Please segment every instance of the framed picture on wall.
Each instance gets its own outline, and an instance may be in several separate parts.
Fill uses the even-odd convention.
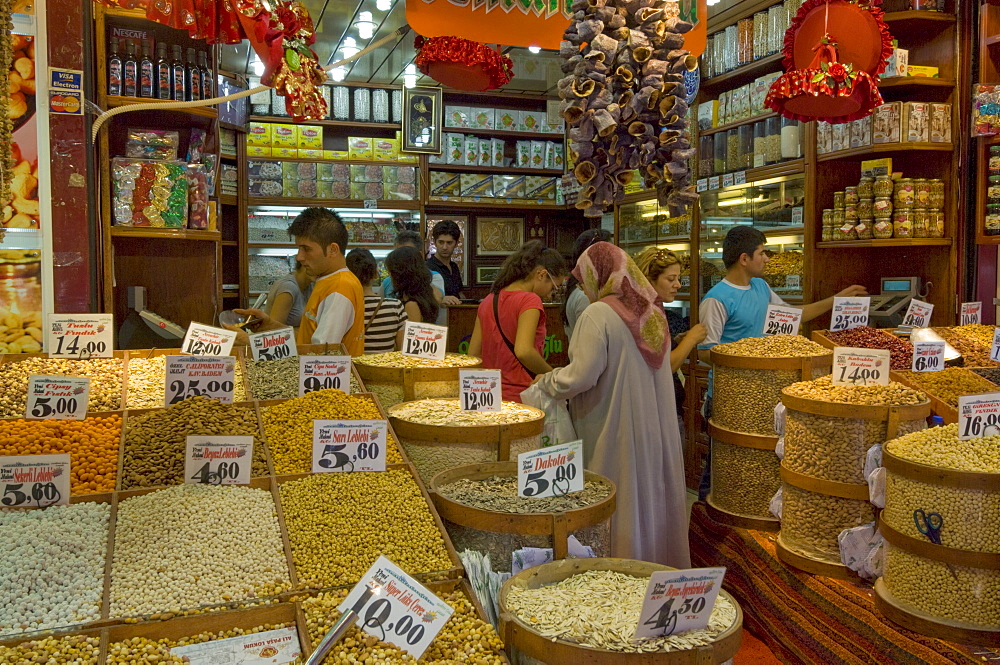
[[[501,266],[478,266],[476,269],[476,283],[479,285],[485,285],[487,286],[493,283],[500,271]]]
[[[507,256],[518,250],[524,242],[524,218],[477,217],[476,222],[476,252],[478,256]]]
[[[442,150],[443,98],[442,88],[426,87],[407,88],[403,87],[403,109],[401,151],[421,153],[440,154]]]

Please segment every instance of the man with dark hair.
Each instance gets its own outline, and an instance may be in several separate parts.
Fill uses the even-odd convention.
[[[442,325],[447,325],[447,309],[442,307],[445,289],[444,277],[439,273],[431,270],[431,283],[435,298],[439,306],[439,312],[435,323]],[[398,233],[395,239],[394,250],[409,245],[423,254],[423,244],[421,236],[417,231],[409,230],[403,230]],[[390,278],[386,277],[382,282],[381,287],[382,295],[387,298],[396,298],[395,291]]]
[[[444,280],[444,292],[443,305],[458,305],[462,296],[461,292],[463,287],[460,267],[451,260],[453,254],[461,237],[461,231],[457,223],[451,220],[444,220],[435,224],[431,232],[431,237],[437,252],[425,263],[431,272],[440,274]]]

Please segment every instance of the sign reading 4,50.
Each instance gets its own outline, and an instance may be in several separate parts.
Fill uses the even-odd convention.
[[[634,638],[640,640],[671,635],[707,627],[709,619],[719,593],[725,568],[707,568],[702,569],[667,571],[658,571],[651,574]]]

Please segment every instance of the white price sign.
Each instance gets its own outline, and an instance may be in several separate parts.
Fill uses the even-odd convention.
[[[48,322],[45,349],[51,358],[113,357],[113,314],[50,314],[48,318]]]
[[[84,377],[30,375],[28,381],[28,388],[25,419],[70,419],[85,420],[89,401],[90,378]]]
[[[236,358],[231,356],[214,357],[196,356],[167,356],[166,361],[165,392],[165,405],[169,406],[188,398],[196,396],[202,396],[217,400],[232,405],[235,386],[235,370]]]
[[[380,556],[338,608],[342,613],[352,609],[359,615],[358,624],[363,631],[380,640],[391,643],[410,654],[416,660],[420,660],[421,656],[450,618],[455,609],[440,599],[384,556]],[[376,593],[365,601],[365,594],[372,588]]]
[[[996,327],[994,331],[993,341],[992,344],[990,358],[995,361],[1000,362],[1000,327]]]
[[[0,457],[0,506],[11,508],[47,507],[53,505],[68,505],[70,498],[70,454],[59,454],[57,455],[39,455]]]
[[[254,633],[231,638],[170,648],[170,654],[192,665],[236,664],[241,665],[287,665],[298,661],[301,654],[301,648],[296,627],[291,627]]]
[[[836,386],[855,386],[878,385],[885,386],[889,384],[890,362],[890,350],[841,347],[835,347],[833,351],[834,359],[832,378],[832,384]]]
[[[237,332],[192,322],[189,327],[182,343],[181,352],[190,355],[223,356],[229,354],[236,339]]]
[[[934,372],[943,370],[945,365],[944,348],[945,350],[945,342],[928,342],[916,342],[912,345],[914,347],[911,370],[915,372]]]
[[[961,440],[1000,435],[1000,393],[988,393],[984,394],[958,396],[958,425],[959,439]]]
[[[245,485],[250,484],[253,447],[253,436],[187,436],[186,441],[185,474],[185,483],[194,484],[233,485]]]
[[[929,326],[932,313],[934,308],[933,304],[927,303],[916,299],[912,299],[903,318],[902,326],[912,326],[918,328],[925,328]]]
[[[365,421],[348,421],[314,420],[312,473],[335,472],[378,472],[385,471],[388,427],[388,422],[383,420]]]
[[[438,360],[443,360],[445,356],[448,330],[446,326],[439,326],[431,324],[410,322],[406,321],[404,328],[402,355]]]
[[[288,327],[276,331],[272,331],[249,335],[249,339],[252,356],[254,361],[264,361],[277,360],[298,355],[294,328]]]
[[[460,393],[461,409],[468,411],[502,411],[502,397],[501,374],[500,370],[460,370]]]
[[[746,171],[740,171],[735,173],[734,178],[734,185],[746,185]]]
[[[967,302],[961,304],[960,315],[960,325],[966,325],[981,324],[981,320],[982,302]]]
[[[797,335],[799,331],[802,315],[802,310],[799,308],[774,305],[772,304],[768,306],[764,324],[763,335]]]
[[[634,638],[638,640],[662,637],[706,628],[716,601],[726,569],[722,568],[695,569],[653,572],[650,577]]]
[[[568,495],[566,494],[584,490],[583,447],[582,440],[518,454],[518,494],[523,497],[536,498]]]
[[[870,304],[870,297],[834,297],[834,302],[831,321],[831,331],[839,331],[868,325]]]
[[[350,395],[351,389],[350,377],[351,371],[351,356],[300,356],[299,387],[299,397],[310,392],[327,389],[338,389]]]
[[[708,190],[708,178],[703,178],[696,181],[696,192],[700,193],[704,192]]]

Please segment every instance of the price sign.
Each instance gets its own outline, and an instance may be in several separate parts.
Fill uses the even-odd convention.
[[[518,496],[534,498],[561,496],[584,489],[583,446],[580,440],[523,453],[518,456]]]
[[[214,357],[192,356],[167,356],[166,361],[165,392],[165,404],[170,406],[190,397],[202,396],[217,400],[232,405],[235,386],[235,368],[236,358],[231,356]]]
[[[804,210],[802,206],[796,206],[791,209],[792,210],[791,223],[794,226],[799,226],[803,224]]]
[[[696,192],[700,193],[708,190],[708,178],[703,178],[696,181]]]
[[[787,275],[785,279],[786,287],[790,289],[801,289],[801,275]]]
[[[1000,327],[996,327],[994,331],[993,342],[992,342],[990,358],[995,361],[1000,362]]]
[[[224,663],[244,665],[285,665],[299,661],[301,650],[296,627],[292,627],[260,632],[231,638],[170,648],[170,654],[192,665],[208,665]]]
[[[722,185],[725,189],[725,187],[729,187],[734,185],[734,173],[727,173],[727,174],[723,174],[722,179]]]
[[[688,631],[706,628],[717,598],[726,569],[721,568],[696,569],[653,572],[650,577],[634,638],[640,640],[679,634]]]
[[[466,411],[502,411],[502,397],[501,374],[500,370],[460,370],[460,399],[462,409]]]
[[[918,328],[925,328],[929,326],[934,306],[933,304],[928,303],[914,299],[912,299],[902,321],[902,326],[912,326]]]
[[[380,640],[393,644],[418,660],[450,618],[454,610],[384,556],[380,556],[338,608],[343,613],[353,608],[359,615],[358,624],[363,631]],[[364,603],[364,597],[369,588],[376,593]]]
[[[288,327],[276,331],[272,331],[249,335],[249,339],[252,356],[254,361],[262,361],[277,360],[298,355],[294,328]]]
[[[229,354],[237,336],[237,332],[192,322],[189,327],[181,345],[182,353],[192,355],[223,356]]]
[[[715,190],[720,188],[720,176],[713,176],[709,178],[709,190]]]
[[[312,473],[331,472],[385,472],[388,424],[385,420],[363,421],[348,421],[314,420]]]
[[[1000,435],[1000,393],[988,393],[984,394],[958,396],[958,425],[959,439],[963,440]]]
[[[53,314],[48,316],[48,324],[45,347],[51,358],[113,357],[113,314]]]
[[[734,185],[746,185],[746,171],[739,171],[734,174]]]
[[[834,297],[834,303],[832,315],[831,331],[839,331],[868,325],[870,302],[870,297]]]
[[[351,366],[351,356],[299,356],[299,397],[307,393],[325,389],[338,389],[350,395],[351,390],[350,378]]]
[[[763,335],[797,335],[799,330],[803,311],[799,308],[782,306],[772,304],[768,306],[764,324]]]
[[[378,201],[375,199],[365,199],[363,202],[364,209],[378,209]]]
[[[0,505],[11,508],[46,507],[53,505],[68,505],[70,497],[70,454],[65,454],[0,457]]]
[[[968,302],[961,304],[960,315],[960,325],[968,325],[981,324],[981,320],[982,302]]]
[[[70,419],[81,420],[85,419],[89,401],[90,378],[84,377],[30,375],[28,381],[28,388],[25,419]]]
[[[403,347],[402,355],[438,360],[443,360],[445,356],[448,329],[444,326],[439,326],[431,324],[411,322],[407,321],[404,327]]]
[[[834,359],[832,378],[832,384],[836,386],[845,386],[888,385],[890,369],[890,354],[889,350],[840,347],[835,347],[833,351]]]
[[[253,436],[187,436],[186,441],[185,474],[185,483],[194,484],[233,485],[246,485],[250,483],[251,475],[253,444]]]
[[[945,341],[936,342],[915,342],[913,345],[914,349],[911,369],[915,372],[933,372],[943,370],[945,365],[944,351],[945,347]]]

